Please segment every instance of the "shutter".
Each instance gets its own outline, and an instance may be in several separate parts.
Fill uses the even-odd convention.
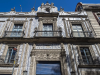
[[[40,61],[37,63],[36,70],[36,75],[61,75],[60,62],[54,61]]]

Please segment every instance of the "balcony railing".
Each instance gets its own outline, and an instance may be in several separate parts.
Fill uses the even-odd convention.
[[[5,31],[4,37],[23,37],[24,36],[24,32],[22,31]]]
[[[62,31],[35,31],[34,34],[35,32],[35,37],[62,37]]]
[[[71,33],[71,37],[93,37],[93,35],[92,31],[78,31],[80,32],[76,31],[74,31]]]
[[[18,60],[18,56],[16,56],[16,59],[15,58],[15,56],[10,56],[12,57],[6,56],[0,56],[0,64],[13,64],[14,62],[15,59],[16,61],[17,64]]]
[[[100,65],[100,57],[92,57],[96,59],[91,60],[93,61],[91,62],[88,61],[88,64],[87,61],[83,61],[83,59],[80,59],[80,56],[78,59],[79,63],[79,65]]]

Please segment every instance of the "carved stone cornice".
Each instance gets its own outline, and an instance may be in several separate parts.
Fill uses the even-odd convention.
[[[57,49],[51,49],[53,50],[47,49],[43,50],[45,49],[41,50],[43,49],[40,50],[37,49],[33,50],[32,49],[31,56],[34,56],[32,55],[36,56],[37,61],[38,60],[44,59],[45,60],[51,59],[52,61],[53,59],[58,60],[61,58],[61,49],[55,50]]]

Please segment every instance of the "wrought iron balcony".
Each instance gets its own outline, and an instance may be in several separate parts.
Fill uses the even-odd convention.
[[[85,61],[82,61],[84,60],[78,57],[79,65],[100,65],[100,57],[91,57],[95,59],[92,60],[92,62],[87,61],[89,62]]]
[[[16,56],[16,59],[15,59],[15,56],[10,56],[12,57],[6,56],[0,56],[0,64],[13,64],[14,62],[14,60],[16,60],[16,64],[17,64],[18,60],[18,56]]]
[[[62,37],[62,31],[35,31],[34,33],[36,34],[33,36],[38,37]]]
[[[93,37],[94,37],[92,31],[74,31],[71,33],[71,37],[90,37],[88,38]]]
[[[5,31],[4,37],[23,37],[24,36],[24,32],[22,31]]]

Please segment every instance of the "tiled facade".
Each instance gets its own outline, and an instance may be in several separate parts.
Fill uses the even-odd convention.
[[[40,7],[39,6],[37,11],[36,12],[34,7],[31,12],[16,12],[14,7],[10,12],[0,12],[0,75],[8,74],[8,75],[12,74],[12,70],[13,71],[13,75],[99,75],[100,73],[100,33],[99,20],[95,17],[99,15],[99,11],[95,12],[96,16],[94,16],[93,11],[89,10],[88,9],[89,8],[86,4],[78,3],[76,7],[76,12],[65,12],[62,7],[61,9],[60,7],[60,11],[58,11],[58,8],[54,6],[54,3],[49,4],[49,3],[44,4],[43,2]],[[47,63],[54,62],[52,63],[59,62],[60,62],[60,73],[55,70],[59,70],[57,68],[54,70],[54,74],[53,74],[46,72],[40,73],[42,70],[39,72],[37,68],[37,64],[41,65],[41,61],[42,63],[49,62]],[[87,10],[85,9],[85,5],[87,8]],[[14,61],[15,61],[15,65],[14,65]],[[95,9],[96,8],[92,9],[95,10]],[[14,71],[13,68],[13,66],[14,67]]]

